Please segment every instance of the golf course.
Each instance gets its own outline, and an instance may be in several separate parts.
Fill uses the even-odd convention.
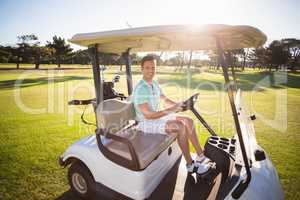
[[[124,1],[118,0],[74,0],[70,1],[52,0],[0,0],[0,71],[0,200],[234,200],[300,200],[300,2],[296,0],[251,0],[187,0],[183,1],[139,0]]]
[[[61,168],[58,164],[58,158],[68,146],[84,136],[94,134],[95,127],[81,123],[80,116],[86,106],[68,106],[68,101],[75,99],[87,99],[95,97],[93,85],[92,70],[90,65],[64,65],[58,70],[55,65],[41,65],[39,70],[33,70],[33,65],[20,65],[20,69],[16,70],[14,64],[0,64],[0,128],[1,132],[0,143],[0,199],[7,200],[25,200],[76,199],[69,191],[69,186],[67,182],[67,169]],[[256,115],[255,125],[257,141],[267,153],[277,170],[286,199],[300,199],[300,117],[300,73],[296,72],[259,70],[245,68],[244,72],[238,71],[237,76],[238,87],[242,89],[244,102],[248,105],[249,112]],[[188,73],[184,70],[175,72],[172,67],[159,66],[156,73],[156,77],[166,95],[175,101],[180,101],[184,100],[194,93],[200,93],[196,106],[205,119],[219,135],[229,137],[234,136],[234,126],[227,96],[224,86],[224,80],[220,70],[198,70]],[[120,82],[115,84],[115,89],[127,95],[126,80],[124,69],[119,72],[119,66],[109,66],[104,73],[107,81],[111,80],[116,73],[120,73]],[[180,113],[189,116],[194,119],[201,145],[204,145],[209,133],[204,129],[191,112]],[[132,66],[134,85],[141,77],[140,66]],[[86,109],[86,117],[91,123],[95,121],[91,105]]]

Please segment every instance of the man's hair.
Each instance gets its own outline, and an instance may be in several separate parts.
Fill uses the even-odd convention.
[[[150,55],[146,55],[148,56],[143,57],[141,61],[141,64],[142,68],[144,64],[146,61],[153,61],[157,60],[153,57],[155,56]]]

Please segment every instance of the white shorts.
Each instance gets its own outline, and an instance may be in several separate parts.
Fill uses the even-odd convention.
[[[166,134],[165,129],[167,121],[172,120],[176,120],[176,115],[174,114],[171,114],[167,115],[158,119],[148,120],[140,121],[137,126],[137,129],[146,133],[157,134]]]

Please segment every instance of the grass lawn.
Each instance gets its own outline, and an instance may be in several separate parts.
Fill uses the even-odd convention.
[[[13,70],[14,65],[0,65],[0,186],[0,199],[6,200],[27,199],[37,200],[46,199],[61,199],[62,195],[69,189],[66,176],[67,169],[62,169],[58,166],[57,159],[69,145],[84,136],[93,133],[94,127],[83,125],[80,120],[80,115],[84,107],[67,106],[67,101],[77,98],[92,98],[94,94],[92,75],[91,69],[81,69],[78,65],[74,70],[72,65],[64,66],[65,70],[29,70],[33,66],[27,65],[21,65],[22,70]],[[248,105],[251,112],[256,114],[257,118],[255,122],[258,143],[267,151],[277,169],[287,199],[300,199],[300,120],[299,116],[300,110],[300,73],[273,73],[248,70],[237,74],[240,86],[243,90],[243,96]],[[223,78],[220,72],[208,73],[210,72],[193,73],[190,81],[185,73],[175,73],[172,69],[164,67],[158,67],[157,77],[165,94],[175,100],[183,100],[196,92],[201,92],[197,107],[207,121],[220,135],[233,136],[233,124],[226,93],[223,88]],[[126,80],[123,72],[121,76],[121,81],[116,86],[117,90],[126,93]],[[197,122],[197,131],[200,136],[202,146],[208,134]],[[106,74],[106,80],[111,80],[114,73],[118,71],[118,67],[112,67]],[[135,84],[141,78],[137,67],[133,67]],[[93,120],[92,112],[89,108],[88,119]],[[261,87],[253,92],[258,83]],[[41,65],[41,69],[45,69],[49,67]],[[186,114],[194,118],[192,114],[188,112]],[[54,69],[54,65],[49,68]],[[16,83],[20,79],[24,80]]]

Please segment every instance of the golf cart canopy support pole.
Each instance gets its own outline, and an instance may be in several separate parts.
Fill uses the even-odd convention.
[[[230,58],[231,62],[230,63],[231,73],[233,80],[235,88],[235,91],[237,91],[237,82],[236,77],[234,64],[233,59],[232,53],[230,52],[228,52],[228,57]]]
[[[238,136],[240,146],[245,167],[247,175],[247,176],[246,180],[242,180],[232,193],[232,197],[236,199],[237,199],[241,196],[248,186],[251,180],[251,173],[247,155],[246,151],[242,134],[237,112],[234,100],[234,91],[233,86],[230,82],[229,76],[228,73],[228,66],[227,62],[225,58],[225,54],[223,48],[221,38],[216,37],[216,43],[218,52],[220,59],[224,77],[226,86],[227,87],[229,99],[235,124],[236,131]]]
[[[127,49],[127,51],[123,53],[123,56],[125,60],[126,68],[127,85],[128,91],[128,96],[130,96],[131,95],[133,90],[132,79],[131,64],[130,53],[130,49],[131,48]]]
[[[236,78],[234,65],[231,66],[231,68],[233,81],[234,83],[234,87],[236,93],[237,91],[237,87],[238,89],[237,85],[237,81]]]
[[[94,81],[95,90],[97,106],[99,105],[99,103],[103,101],[103,90],[101,82],[100,70],[99,65],[98,49],[98,45],[96,43],[94,46],[89,48],[89,51],[92,62],[93,73]]]

